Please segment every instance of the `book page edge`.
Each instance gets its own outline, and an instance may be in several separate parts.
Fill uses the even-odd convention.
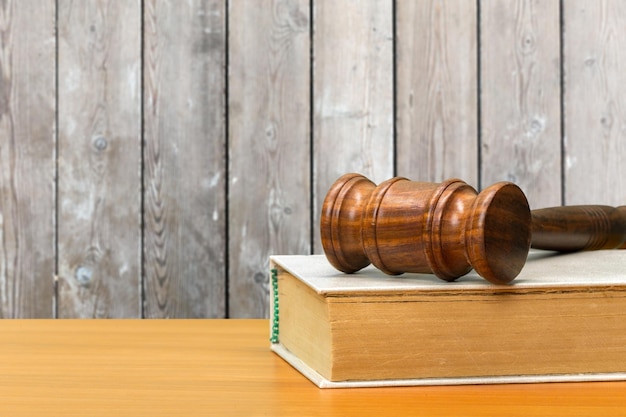
[[[626,380],[626,373],[621,372],[617,373],[561,374],[539,375],[486,376],[468,377],[433,378],[350,381],[331,381],[325,378],[294,355],[280,343],[271,344],[271,350],[283,359],[319,388],[350,388],[418,386],[468,385],[511,384],[546,383],[567,382],[581,382],[622,381]]]

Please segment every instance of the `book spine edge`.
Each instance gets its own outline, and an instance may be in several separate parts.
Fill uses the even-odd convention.
[[[275,344],[279,343],[279,330],[280,317],[279,302],[278,279],[278,268],[271,262],[270,269],[270,343]]]

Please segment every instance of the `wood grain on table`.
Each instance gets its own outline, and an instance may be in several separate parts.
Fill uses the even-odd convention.
[[[626,414],[626,382],[570,383],[511,385],[412,387],[349,389],[319,389],[268,349],[269,324],[266,320],[8,320],[0,323],[0,415],[15,416],[29,415],[64,416],[81,415],[131,415],[135,416],[186,415],[304,416],[313,415],[337,416],[425,415],[432,416],[455,415],[476,416],[499,415],[533,415],[604,416]]]

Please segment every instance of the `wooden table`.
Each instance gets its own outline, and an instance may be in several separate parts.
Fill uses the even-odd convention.
[[[148,416],[218,416],[233,415],[256,416],[352,416],[423,415],[431,416],[460,415],[471,416],[536,415],[599,416],[626,415],[626,382],[514,385],[344,389],[320,390],[269,350],[269,326],[267,320],[0,320],[0,416],[66,416],[119,415]]]

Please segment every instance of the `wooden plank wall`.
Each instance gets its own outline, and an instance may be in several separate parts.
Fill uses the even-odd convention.
[[[524,189],[533,208],[564,204],[626,204],[626,4],[618,0],[414,0],[192,0],[184,2],[157,0],[84,0],[8,0],[0,3],[0,315],[7,317],[267,317],[268,255],[321,253],[317,218],[327,188],[344,172],[359,171],[378,183],[396,174],[429,182],[458,176],[480,189],[500,180],[514,181]]]

